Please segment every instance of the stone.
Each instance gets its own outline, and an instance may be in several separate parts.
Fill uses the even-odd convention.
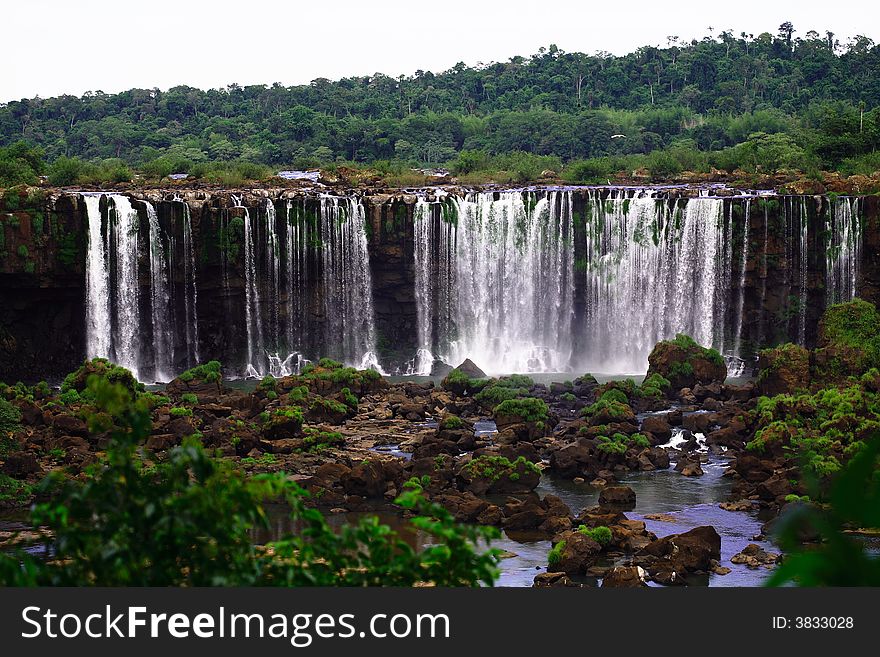
[[[600,505],[605,506],[634,507],[636,502],[636,495],[634,490],[627,486],[607,486],[601,490],[598,500]]]
[[[650,415],[644,418],[639,431],[650,433],[656,440],[656,444],[662,444],[666,443],[671,439],[672,433],[672,428],[664,414],[660,415]]]
[[[758,363],[759,372],[756,384],[758,394],[772,397],[781,394],[790,394],[798,390],[808,389],[810,384],[810,353],[805,347],[789,343],[775,348],[762,350],[759,354]]]
[[[640,566],[635,565],[633,566],[616,566],[606,573],[602,581],[602,588],[611,587],[643,587],[647,586],[647,572]]]
[[[0,466],[0,472],[10,477],[19,479],[29,475],[40,473],[42,469],[34,454],[27,452],[15,452],[6,456],[2,466]]]
[[[704,572],[709,570],[712,559],[719,560],[721,556],[721,539],[714,527],[706,526],[700,526],[682,534],[675,534],[654,541],[641,550],[640,555],[654,557],[668,561],[673,570],[679,573],[698,572]]]

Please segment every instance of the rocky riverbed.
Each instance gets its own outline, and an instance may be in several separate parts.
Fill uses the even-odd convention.
[[[248,473],[283,471],[311,493],[313,503],[332,518],[377,512],[387,519],[400,516],[393,502],[409,479],[417,477],[432,500],[445,506],[462,522],[496,525],[504,531],[501,585],[580,586],[759,584],[777,558],[764,538],[759,513],[771,518],[793,491],[793,484],[780,485],[776,462],[742,452],[752,430],[751,412],[757,393],[754,384],[724,384],[725,368],[719,356],[682,336],[653,350],[649,373],[639,385],[629,379],[600,382],[588,374],[565,382],[537,383],[523,375],[491,379],[468,360],[438,382],[388,381],[372,370],[359,371],[325,359],[306,366],[300,375],[262,380],[251,390],[225,385],[218,362],[187,371],[158,392],[146,392],[126,371],[100,360],[90,361],[66,379],[59,392],[42,387],[5,389],[4,395],[21,420],[7,440],[0,470],[18,488],[4,499],[8,508],[22,507],[33,498],[31,486],[53,469],[77,478],[102,454],[114,418],[93,412],[86,382],[92,374],[125,384],[152,408],[152,432],[144,447],[157,457],[192,436]]]

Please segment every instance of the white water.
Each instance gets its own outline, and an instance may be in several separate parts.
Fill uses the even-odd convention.
[[[151,203],[145,202],[148,221],[149,243],[151,323],[154,359],[154,376],[156,381],[169,381],[174,377],[173,370],[173,320],[169,279],[169,264],[163,242],[161,229],[155,208]]]
[[[102,231],[102,218],[100,210],[101,195],[84,195],[84,201],[87,209],[88,235],[86,277],[86,346],[87,358],[109,357],[111,349],[111,319],[109,289],[110,285],[109,276],[108,257]]]
[[[199,327],[197,307],[198,305],[195,250],[192,235],[192,220],[189,206],[184,200],[183,205],[183,222],[182,226],[183,234],[184,264],[184,291],[185,331],[187,351],[187,367],[193,367],[201,362],[199,351]]]
[[[718,266],[723,259],[725,234],[722,200],[715,198],[692,198],[681,204],[658,202],[649,194],[638,194],[634,197],[618,194],[607,200],[593,202],[587,230],[586,273],[587,300],[586,355],[581,366],[591,371],[614,372],[641,372],[647,369],[647,357],[656,342],[685,332],[702,345],[720,347],[723,340],[723,323],[715,320],[725,312],[729,272]]]
[[[245,291],[246,332],[247,336],[247,354],[246,375],[250,377],[261,377],[266,373],[265,356],[265,349],[261,317],[260,291],[258,282],[254,243],[254,228],[249,210],[245,206],[237,205],[243,208],[244,216]]]
[[[862,239],[861,223],[859,218],[857,198],[840,197],[831,201],[826,217],[826,227],[829,238],[826,247],[826,301],[828,305],[852,300],[856,295],[861,257]]]
[[[375,322],[372,295],[372,284],[365,228],[365,209],[359,198],[322,196],[320,200],[320,222],[322,291],[326,324],[325,329],[329,354],[348,365],[381,371],[376,350]]]

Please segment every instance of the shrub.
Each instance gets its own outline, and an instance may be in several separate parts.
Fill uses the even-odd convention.
[[[494,408],[494,416],[516,416],[526,422],[544,422],[548,419],[549,409],[546,403],[542,400],[530,397],[519,399],[513,399],[504,401]]]
[[[221,369],[222,367],[221,363],[217,361],[209,361],[209,362],[190,369],[182,373],[178,378],[183,382],[202,381],[208,383],[219,383],[222,379]]]
[[[181,401],[185,403],[193,405],[198,404],[199,400],[197,395],[190,393],[185,393],[181,395]]]
[[[5,399],[0,398],[0,438],[5,434],[16,431],[20,426],[22,416],[18,408]]]
[[[191,417],[193,414],[192,409],[187,408],[183,407],[172,407],[170,410],[170,415],[175,418],[184,417]]]
[[[472,475],[486,479],[493,484],[503,477],[514,478],[520,466],[533,473],[540,474],[540,470],[535,464],[521,456],[512,462],[504,456],[484,455],[473,459],[463,467]]]
[[[580,525],[578,528],[578,532],[589,537],[604,547],[612,541],[613,536],[611,530],[606,526],[598,526],[593,528],[589,528],[584,525]]]
[[[566,546],[566,540],[561,540],[552,547],[548,554],[548,566],[553,567],[560,563],[562,559],[562,555]]]
[[[453,415],[448,415],[443,418],[439,425],[441,429],[450,429],[450,430],[463,428],[465,426],[464,422],[460,417]]]

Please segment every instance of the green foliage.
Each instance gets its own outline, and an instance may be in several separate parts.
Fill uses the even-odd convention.
[[[183,372],[178,378],[184,382],[201,381],[207,383],[220,383],[222,379],[221,368],[221,363],[217,361],[209,361],[209,362]]]
[[[5,506],[20,506],[25,503],[32,493],[32,487],[26,483],[10,477],[7,475],[0,473],[0,507]]]
[[[18,408],[5,399],[0,396],[0,438],[4,438],[4,434],[12,433],[20,427],[21,418],[21,414]]]
[[[33,148],[23,141],[17,141],[7,146],[0,146],[0,188],[10,187],[23,184],[32,185],[38,183],[38,176],[44,172],[45,166],[43,159],[44,153],[42,148]],[[16,209],[9,205],[5,197],[4,204],[7,209]]]
[[[653,373],[645,379],[638,390],[638,396],[645,398],[649,398],[662,399],[669,390],[671,386],[671,382],[667,379],[658,373]]]
[[[302,386],[294,387],[288,394],[289,403],[296,404],[306,401],[309,395],[309,387],[304,385]]]
[[[519,478],[518,470],[521,467],[536,474],[540,474],[540,470],[535,464],[521,456],[512,462],[504,456],[482,455],[469,461],[464,467],[472,476],[486,479],[493,483],[505,477],[515,480]]]
[[[613,537],[611,530],[606,526],[598,526],[591,528],[589,528],[584,525],[580,525],[576,531],[589,537],[604,547],[611,543]]]
[[[548,566],[552,567],[557,565],[562,559],[562,555],[566,546],[566,540],[561,540],[553,546],[551,550],[548,553]]]
[[[348,387],[341,388],[340,394],[345,404],[352,409],[356,410],[358,406],[359,401],[356,395],[354,395]]]
[[[340,446],[345,444],[345,440],[342,434],[338,432],[330,432],[308,427],[304,429],[305,436],[303,442],[305,449],[313,451],[319,451],[326,448],[336,446]]]
[[[429,546],[418,552],[373,516],[334,531],[318,511],[305,507],[305,492],[282,473],[246,478],[227,463],[210,459],[199,444],[191,440],[169,451],[165,459],[147,467],[138,445],[150,432],[150,416],[143,402],[134,402],[126,389],[95,376],[89,380],[89,393],[102,411],[122,421],[113,434],[106,460],[91,468],[83,481],[49,477],[40,490],[53,493],[51,501],[39,504],[32,511],[31,524],[51,530],[53,561],[46,561],[26,551],[0,554],[0,582],[4,585],[188,586],[210,585],[351,586],[409,586],[422,581],[442,586],[491,585],[497,576],[498,553],[481,545],[499,535],[497,529],[459,525],[444,507],[424,501],[418,482],[410,482],[396,503],[416,515],[409,522],[432,537]],[[291,510],[291,524],[298,532],[258,550],[249,539],[252,529],[269,527],[263,502],[284,499]]]
[[[181,401],[187,404],[194,405],[198,404],[199,400],[197,395],[190,393],[185,393],[181,395]]]
[[[763,452],[769,450],[780,451],[801,457],[806,473],[823,479],[838,471],[846,460],[863,449],[868,438],[880,429],[880,400],[871,378],[867,376],[860,384],[842,388],[831,387],[819,390],[813,394],[779,395],[771,398],[760,397],[751,415],[756,427],[754,438],[746,446],[749,450]]]
[[[861,541],[846,532],[851,528],[880,528],[880,468],[880,436],[875,434],[866,442],[866,446],[850,460],[846,467],[833,478],[825,506],[819,506],[802,501],[785,511],[776,528],[776,539],[786,553],[786,559],[767,581],[769,587],[792,583],[802,586],[880,586],[880,558]],[[819,546],[802,546],[801,536],[817,534],[822,538]],[[809,479],[812,495],[818,495],[820,487],[816,479]]]
[[[544,422],[548,420],[549,409],[546,403],[542,400],[530,397],[519,399],[510,399],[502,402],[494,408],[493,412],[496,417],[501,416],[514,416],[519,418],[525,422]]]
[[[530,389],[534,386],[534,382],[530,377],[515,374],[508,376],[490,380],[479,392],[474,395],[474,399],[491,408],[499,404],[504,401],[528,396]]]
[[[873,304],[857,298],[849,302],[830,306],[824,313],[820,322],[820,342],[822,346],[829,346],[845,347],[862,352],[865,357],[860,365],[865,369],[880,366],[880,314]]]
[[[624,454],[629,448],[645,448],[650,446],[649,442],[643,434],[637,433],[630,436],[619,432],[610,437],[600,435],[596,437],[597,443],[596,448],[601,451],[611,454]]]
[[[20,245],[17,250],[17,253],[20,258],[24,259],[28,258],[29,254],[29,251],[26,245]]]
[[[144,385],[136,380],[131,372],[125,368],[118,366],[103,358],[95,358],[90,361],[86,361],[81,367],[66,376],[61,386],[61,396],[72,391],[78,393],[82,399],[90,401],[88,394],[88,379],[94,375],[111,383],[119,384],[134,395],[145,392]],[[71,395],[71,400],[76,399]]]
[[[193,414],[192,409],[184,407],[172,407],[169,412],[171,416],[175,418],[184,417],[191,417]]]
[[[613,419],[621,419],[626,417],[632,413],[626,394],[620,390],[615,388],[611,388],[602,393],[597,401],[581,410],[581,415],[585,417],[589,418],[600,413],[604,413]]]
[[[465,425],[464,421],[459,417],[454,415],[446,415],[441,421],[439,425],[440,429],[451,429],[449,430],[459,429],[463,428]]]

